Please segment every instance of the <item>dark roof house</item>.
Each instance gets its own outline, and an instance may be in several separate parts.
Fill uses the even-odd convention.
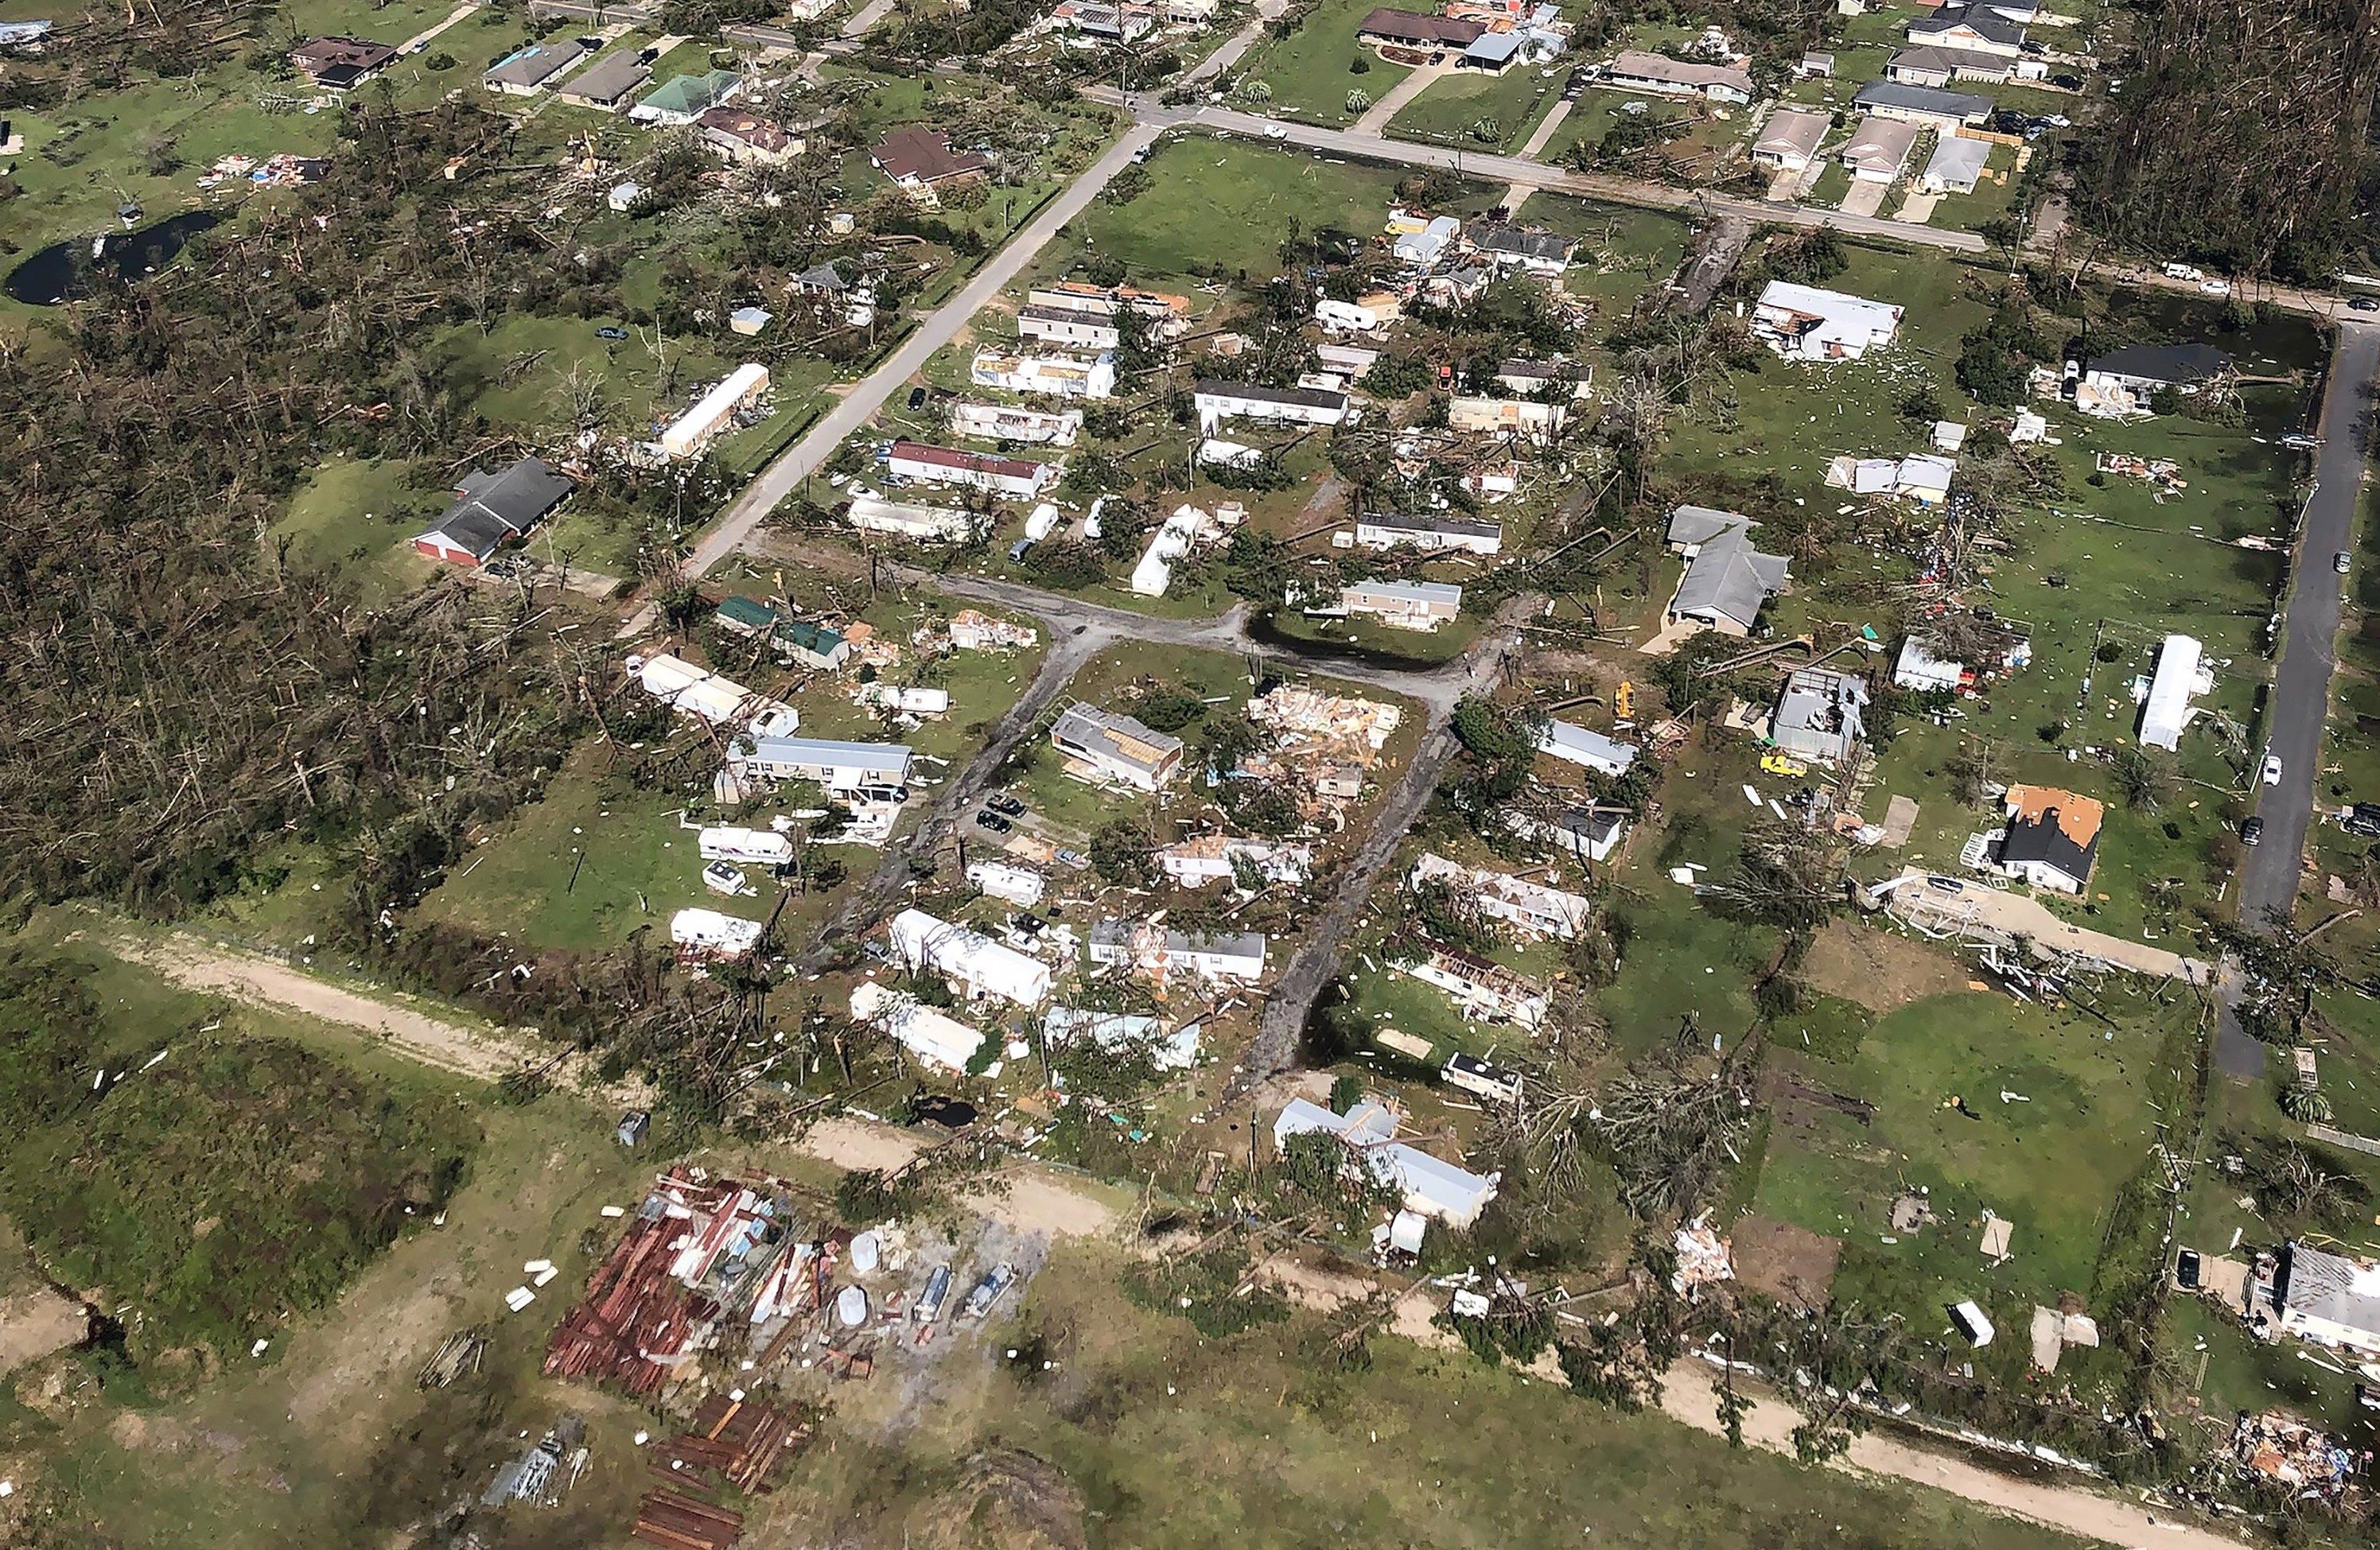
[[[310,38],[291,50],[290,62],[318,85],[335,91],[346,91],[375,76],[397,57],[397,50],[387,45],[340,34]]]
[[[1488,30],[1478,21],[1454,19],[1443,16],[1382,6],[1374,9],[1364,18],[1357,30],[1358,38],[1417,48],[1467,48]]]
[[[991,169],[990,162],[978,153],[954,151],[941,130],[911,126],[890,130],[869,153],[873,163],[904,188],[930,188],[941,183],[987,175]]]
[[[565,101],[606,110],[615,110],[651,79],[651,71],[636,50],[625,50],[607,56],[570,79],[555,93]]]
[[[523,532],[558,507],[575,489],[575,480],[538,457],[524,457],[499,472],[473,471],[457,485],[456,499],[436,524],[414,539],[414,547],[432,558],[465,564],[481,564],[508,539]]]
[[[2099,801],[2054,788],[2018,783],[2007,791],[2008,822],[1997,859],[2003,873],[2063,891],[2079,892],[2088,884],[2104,818],[2104,805]]]
[[[1854,107],[1879,117],[1898,118],[1946,127],[1981,124],[1993,114],[1995,103],[1987,96],[1878,79],[1862,87],[1853,99]]]

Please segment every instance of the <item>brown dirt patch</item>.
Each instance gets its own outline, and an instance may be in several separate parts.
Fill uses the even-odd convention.
[[[917,1508],[904,1531],[902,1544],[916,1550],[1078,1550],[1087,1545],[1085,1502],[1071,1480],[1056,1465],[1018,1448],[994,1447],[967,1459],[958,1483]]]
[[[1747,1287],[1783,1300],[1824,1303],[1841,1253],[1841,1240],[1755,1215],[1747,1215],[1730,1229],[1730,1245],[1739,1279]]]
[[[88,1322],[81,1306],[57,1292],[43,1287],[0,1298],[0,1374],[79,1342],[86,1335]]]
[[[1971,975],[1951,954],[1856,921],[1837,920],[1815,938],[1802,969],[1802,978],[1813,989],[1844,999],[1880,1015],[1926,997],[1966,990]]]

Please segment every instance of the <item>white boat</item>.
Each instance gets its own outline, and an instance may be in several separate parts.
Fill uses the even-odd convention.
[[[918,1298],[912,1309],[913,1319],[920,1325],[931,1325],[939,1318],[946,1302],[953,1277],[949,1265],[940,1265],[931,1271]]]
[[[992,1307],[1014,1283],[1017,1278],[1015,1267],[1008,1262],[1001,1262],[993,1266],[970,1292],[962,1309],[964,1316],[973,1319],[979,1319],[987,1315]]]

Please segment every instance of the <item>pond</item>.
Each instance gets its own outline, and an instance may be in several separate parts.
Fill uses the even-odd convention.
[[[91,241],[79,238],[42,248],[18,265],[6,277],[4,289],[15,300],[36,306],[51,306],[89,295],[91,270],[102,265],[128,283],[153,272],[172,260],[193,236],[221,224],[221,214],[204,210],[188,212],[136,231],[105,236],[97,259],[92,259]]]

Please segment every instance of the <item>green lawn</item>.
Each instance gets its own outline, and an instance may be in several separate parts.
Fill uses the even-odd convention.
[[[1166,141],[1148,161],[1151,188],[1125,205],[1095,202],[1076,224],[1091,249],[1122,260],[1135,279],[1152,283],[1220,266],[1261,278],[1279,271],[1278,250],[1293,220],[1306,233],[1333,225],[1366,238],[1380,232],[1401,176],[1396,170],[1328,162],[1306,155],[1229,139],[1187,137]]]
[[[1561,72],[1518,67],[1500,76],[1460,70],[1430,84],[1390,122],[1389,132],[1396,138],[1493,151],[1512,151],[1524,142],[1531,128],[1558,100]]]
[[[674,910],[700,905],[759,915],[770,903],[767,879],[752,875],[759,894],[724,902],[702,886],[695,828],[680,828],[680,815],[691,805],[694,824],[723,820],[710,808],[707,781],[683,793],[635,790],[621,774],[608,772],[605,752],[588,748],[549,781],[543,797],[491,827],[418,907],[419,917],[505,938],[527,950],[588,951],[614,946],[640,927],[662,931]],[[858,668],[832,674],[730,665],[740,682],[786,699],[799,713],[803,735],[905,743],[921,757],[954,768],[974,751],[1030,681],[1041,656],[1038,649],[1011,653],[959,653],[931,661],[910,653],[878,675],[887,683],[943,687],[954,707],[949,717],[901,730],[852,702]],[[886,638],[905,646],[918,622],[955,606],[936,596],[888,595],[861,616]],[[794,930],[825,912],[827,893],[796,899],[785,917]],[[832,852],[854,875],[873,867],[880,852],[852,844]],[[947,771],[928,764],[919,772],[938,777]]]
[[[1611,129],[1621,125],[1676,123],[1689,126],[1666,142],[1670,158],[1681,161],[1718,151],[1743,139],[1748,121],[1743,109],[1710,109],[1612,91],[1589,89],[1581,92],[1567,117],[1541,150],[1537,159],[1558,164],[1565,162],[1573,148],[1597,146]]]
[[[1055,1368],[1026,1382],[992,1370],[953,1381],[912,1433],[844,1436],[806,1455],[771,1509],[856,1542],[899,1543],[903,1526],[947,1521],[982,1496],[958,1486],[953,1459],[974,1457],[990,1441],[1056,1466],[1071,1484],[1058,1499],[1097,1515],[1096,1540],[1170,1550],[1239,1544],[1304,1547],[1369,1543],[1516,1550],[1585,1543],[1628,1547],[1759,1544],[1773,1550],[1874,1550],[1921,1544],[1943,1550],[2043,1550],[2070,1542],[2010,1520],[1982,1514],[1946,1496],[1864,1483],[1692,1432],[1658,1416],[1625,1416],[1461,1354],[1428,1353],[1392,1338],[1375,1338],[1367,1364],[1350,1372],[1316,1364],[1311,1350],[1323,1321],[1305,1314],[1224,1338],[1208,1338],[1170,1308],[1153,1312],[1116,1290],[1120,1256],[1106,1249],[1066,1247],[1027,1288],[1011,1328],[1049,1342]]]
[[[411,536],[453,501],[435,470],[403,462],[388,463],[341,457],[324,462],[299,487],[284,518],[266,531],[264,544],[267,556],[281,554],[289,568],[336,572],[355,579],[368,597],[378,599],[409,588],[431,573],[432,563],[417,555],[408,545]]]
[[[1305,122],[1338,127],[1352,123],[1362,115],[1348,110],[1348,92],[1360,89],[1377,103],[1410,73],[1407,67],[1388,62],[1355,39],[1355,27],[1373,7],[1366,0],[1322,0],[1306,16],[1302,25],[1286,39],[1267,35],[1241,59],[1236,73],[1243,82],[1263,81],[1271,92],[1261,110]],[[1360,58],[1369,68],[1360,73],[1351,68]]]
[[[665,934],[669,915],[678,908],[721,904],[702,885],[694,829],[677,828],[680,801],[668,793],[635,792],[621,780],[599,772],[596,755],[581,755],[548,782],[544,796],[492,828],[420,902],[417,916],[517,942],[524,951],[552,950],[596,951],[616,945],[640,927]]]
[[[261,159],[275,153],[324,154],[335,148],[338,110],[310,112],[280,105],[280,99],[310,97],[312,86],[284,66],[260,74],[236,57],[188,79],[162,80],[139,76],[120,91],[73,92],[56,108],[11,110],[11,123],[27,143],[6,170],[23,192],[0,208],[0,238],[24,250],[117,227],[115,210],[127,198],[138,201],[151,220],[247,193],[244,182],[202,191],[196,181],[219,157],[237,152]],[[475,86],[480,57],[519,39],[518,23],[481,11],[443,34],[426,54],[400,58],[382,78],[401,105],[427,106],[447,89]],[[280,12],[285,32],[346,32],[400,45],[454,8],[441,0],[399,0],[376,7],[365,0],[301,0]],[[430,61],[452,55],[456,64],[443,71],[431,70]]]
[[[1778,1069],[1813,1090],[1873,1104],[1872,1122],[1790,1096],[1777,1100],[1754,1206],[1758,1212],[1843,1241],[1833,1296],[1909,1316],[1912,1335],[1933,1337],[1947,1303],[1973,1297],[2013,1338],[1992,1353],[1995,1369],[2018,1370],[2030,1308],[2070,1290],[2087,1297],[2113,1284],[2098,1268],[2117,1188],[2144,1164],[2158,1116],[2148,1101],[2161,1063],[2194,1047],[2199,1009],[2185,997],[2165,1009],[2124,992],[2099,997],[2118,1019],[2114,1028],[2074,1011],[2046,1011],[1993,992],[1957,993],[1913,1002],[1880,1017],[1846,1060],[1784,1053]],[[1925,1187],[1937,1224],[1903,1235],[1891,1232],[1888,1207],[1900,1191]],[[2010,1261],[1989,1265],[1977,1251],[1987,1210],[2013,1223]],[[1962,1097],[1973,1116],[1948,1106]]]

